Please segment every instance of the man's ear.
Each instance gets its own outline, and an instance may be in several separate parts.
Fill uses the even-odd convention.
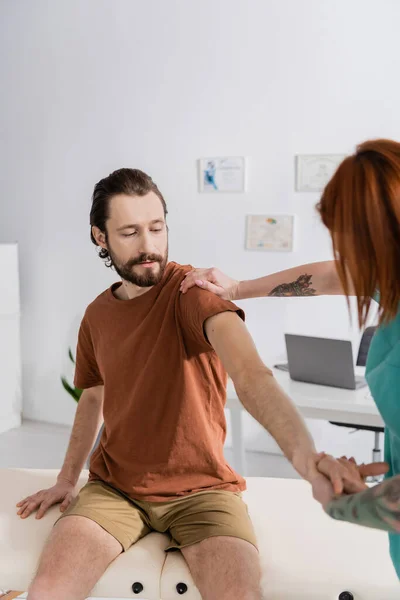
[[[99,246],[105,249],[107,249],[106,237],[105,233],[101,231],[98,227],[94,226],[92,228],[92,234],[96,241]]]

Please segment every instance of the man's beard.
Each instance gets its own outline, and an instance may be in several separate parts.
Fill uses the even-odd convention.
[[[168,250],[163,257],[156,254],[149,254],[141,253],[139,256],[124,263],[120,263],[108,245],[108,251],[114,268],[118,274],[122,279],[131,283],[139,287],[151,287],[158,284],[162,279],[168,259]],[[138,264],[149,261],[157,263],[154,267],[144,269],[144,273],[139,273],[134,267]]]

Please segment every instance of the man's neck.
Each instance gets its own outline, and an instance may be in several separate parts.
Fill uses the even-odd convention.
[[[143,295],[152,289],[152,287],[140,287],[127,281],[122,280],[122,285],[117,288],[114,293],[117,298],[121,300],[129,300]]]

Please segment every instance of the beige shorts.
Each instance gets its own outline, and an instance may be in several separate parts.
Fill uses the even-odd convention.
[[[220,536],[228,536],[242,539],[257,547],[256,538],[247,507],[239,493],[224,491],[207,491],[197,493],[167,502],[151,502],[132,500],[118,491],[102,482],[96,481],[86,484],[59,520],[70,515],[82,516],[93,520],[120,542],[125,552],[132,545],[152,531],[170,534],[170,543],[166,550],[174,550],[189,546],[211,537]]]

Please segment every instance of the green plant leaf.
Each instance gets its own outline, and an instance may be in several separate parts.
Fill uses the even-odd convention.
[[[72,363],[75,364],[75,360],[72,353],[71,348],[69,348],[69,357]]]
[[[83,390],[80,389],[75,387],[72,387],[66,379],[65,377],[61,377],[62,384],[64,388],[73,398],[76,402],[78,402],[82,394]]]

